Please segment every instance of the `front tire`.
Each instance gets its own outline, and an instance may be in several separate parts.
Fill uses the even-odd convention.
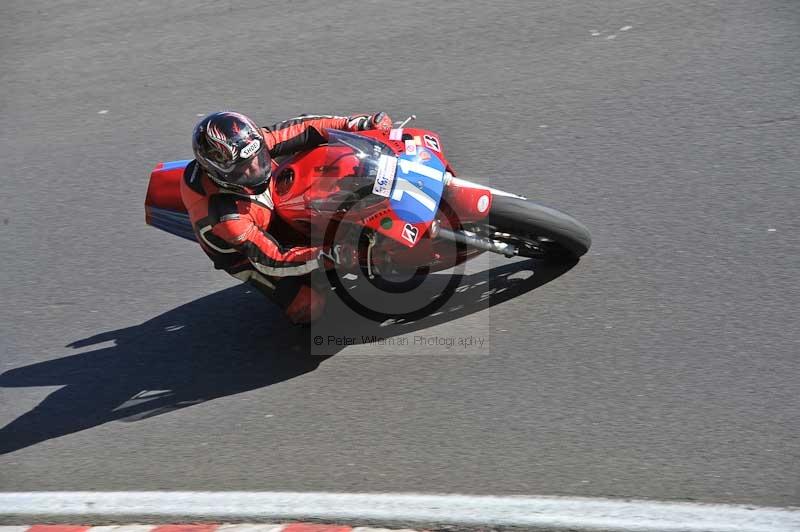
[[[591,246],[591,237],[588,229],[574,218],[557,210],[536,203],[532,201],[508,196],[494,195],[489,215],[480,229],[491,232],[490,238],[516,245],[520,256],[551,259],[559,259],[569,257],[577,258],[585,254]]]

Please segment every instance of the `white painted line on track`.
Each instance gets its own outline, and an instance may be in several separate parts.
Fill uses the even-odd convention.
[[[215,532],[281,532],[285,527],[285,525],[279,524],[230,524],[226,525],[223,525],[217,528]]]
[[[556,497],[500,497],[455,495],[262,492],[22,492],[18,493],[0,493],[0,514],[25,518],[39,516],[69,520],[79,519],[83,516],[102,516],[119,522],[125,519],[135,522],[140,518],[192,519],[242,519],[278,521],[311,519],[338,522],[423,524],[445,524],[585,530],[696,532],[784,532],[800,530],[800,508],[788,509],[731,505]]]

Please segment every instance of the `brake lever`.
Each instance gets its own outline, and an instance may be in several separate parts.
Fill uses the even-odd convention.
[[[396,129],[401,129],[405,127],[409,122],[416,119],[416,115],[412,114],[402,122],[397,125]]]

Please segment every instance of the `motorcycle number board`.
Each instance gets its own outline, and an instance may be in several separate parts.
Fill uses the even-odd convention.
[[[372,192],[377,195],[389,198],[390,195],[395,176],[397,161],[396,157],[383,154],[379,157],[378,170]]]
[[[418,148],[415,153],[404,153],[397,157],[389,157],[395,161],[393,171],[393,178],[389,180],[390,193],[384,197],[389,197],[391,207],[400,219],[411,224],[429,222],[434,220],[443,191],[445,167],[444,163],[427,148]],[[378,179],[382,177],[380,170],[373,191],[378,187]],[[387,162],[387,173],[392,165]],[[385,185],[381,185],[381,191]]]

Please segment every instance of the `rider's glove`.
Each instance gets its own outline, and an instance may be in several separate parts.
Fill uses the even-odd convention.
[[[384,112],[379,112],[373,115],[369,115],[352,117],[349,121],[348,124],[351,130],[358,131],[377,129],[387,131],[392,128],[392,121],[389,115]]]

